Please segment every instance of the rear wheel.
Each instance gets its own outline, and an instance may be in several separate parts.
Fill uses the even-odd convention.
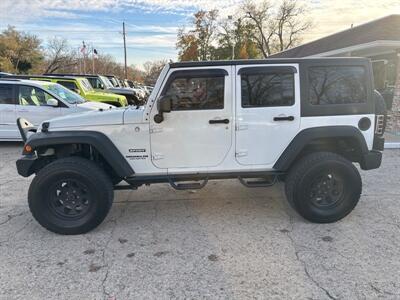
[[[104,219],[107,215],[111,207],[113,199],[113,186],[110,180],[102,169],[89,160],[77,157],[72,157],[58,160],[48,165],[39,172],[30,185],[28,196],[29,207],[35,219],[44,227],[53,232],[61,234],[80,234],[88,232],[98,226]]]
[[[343,218],[351,212],[358,203],[361,193],[362,186],[360,174],[351,162],[341,156],[334,153],[324,152],[319,152],[308,155],[303,158],[292,168],[287,177],[285,187],[287,198],[291,206],[302,216],[309,221],[319,223],[328,223],[337,221]]]

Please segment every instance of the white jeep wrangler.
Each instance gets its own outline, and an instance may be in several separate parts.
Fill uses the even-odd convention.
[[[157,183],[170,183],[174,189],[195,189],[204,187],[208,180],[235,178],[248,187],[265,187],[280,181],[285,181],[287,199],[293,208],[307,220],[320,223],[334,222],[346,216],[357,205],[362,189],[361,177],[353,163],[358,163],[363,170],[378,168],[381,163],[384,142],[385,108],[382,98],[374,89],[370,60],[358,58],[324,58],[320,59],[282,59],[173,63],[164,68],[146,105],[142,107],[132,107],[71,115],[44,122],[35,134],[26,139],[29,123],[19,119],[20,132],[26,141],[22,158],[17,161],[18,173],[25,177],[36,174],[30,186],[28,197],[30,210],[37,221],[51,231],[63,234],[78,234],[90,231],[103,221],[112,205],[114,190],[132,188]]]

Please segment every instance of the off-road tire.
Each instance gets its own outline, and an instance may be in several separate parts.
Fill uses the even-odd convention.
[[[70,235],[85,233],[97,227],[106,217],[112,205],[114,192],[110,178],[106,175],[104,171],[93,162],[83,158],[77,157],[70,157],[57,160],[40,170],[31,183],[28,194],[28,199],[29,207],[35,219],[44,227],[50,231],[61,234]],[[72,203],[81,207],[72,206]],[[69,215],[74,212],[78,215]],[[71,206],[66,207],[68,202]]]
[[[362,183],[360,175],[358,171],[352,163],[343,157],[337,154],[328,152],[317,152],[305,156],[292,167],[286,179],[285,191],[289,204],[304,218],[312,222],[319,223],[328,223],[335,222],[345,217],[354,209],[358,202],[362,191]],[[333,187],[334,192],[320,191],[318,187],[325,184],[318,185],[319,181],[325,181],[325,177],[329,182],[335,178],[336,182],[328,185]],[[337,199],[337,202],[330,205],[324,205],[317,203],[323,199],[330,199],[329,195],[333,195],[332,198]],[[340,184],[341,188],[341,193],[335,191]],[[320,193],[324,195],[328,194],[327,198],[319,197]]]

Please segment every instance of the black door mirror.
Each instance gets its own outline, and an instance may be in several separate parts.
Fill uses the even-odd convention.
[[[159,113],[167,113],[171,112],[172,102],[171,98],[167,96],[164,96],[160,98],[157,104],[157,106]]]
[[[157,113],[154,117],[154,121],[157,123],[161,123],[164,120],[163,113],[167,113],[171,112],[172,105],[172,101],[171,97],[167,96],[160,97],[157,103],[158,115]]]

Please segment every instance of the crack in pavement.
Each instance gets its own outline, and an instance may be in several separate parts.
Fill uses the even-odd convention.
[[[297,250],[297,245],[293,238],[290,234],[292,233],[294,228],[294,224],[292,216],[288,214],[290,226],[290,230],[288,230],[285,233],[289,239],[295,252],[295,256],[297,260],[298,261],[302,264],[304,271],[306,275],[318,288],[324,292],[329,299],[337,300],[338,298],[334,296],[316,280],[310,273],[308,269],[307,263],[302,259],[301,260],[299,253],[302,252]]]
[[[109,274],[111,266],[106,261],[105,254],[112,239],[116,228],[117,226],[118,219],[121,219],[125,213],[128,203],[126,203],[119,216],[109,221],[115,224],[114,225],[110,232],[110,235],[106,243],[102,249],[101,248],[102,254],[102,258],[103,264],[102,266],[106,268],[106,272],[101,284],[103,296],[105,300],[106,299],[110,298],[110,294],[106,290],[106,284]]]
[[[2,246],[4,244],[9,243],[12,238],[16,237],[16,235],[25,229],[33,220],[34,219],[30,219],[29,221],[25,223],[22,227],[15,232],[8,236],[8,238],[6,240],[0,241],[0,246]]]
[[[21,212],[21,213],[13,215],[7,215],[7,220],[6,220],[1,223],[0,222],[0,226],[5,224],[12,220],[13,218],[24,215],[27,212]]]

